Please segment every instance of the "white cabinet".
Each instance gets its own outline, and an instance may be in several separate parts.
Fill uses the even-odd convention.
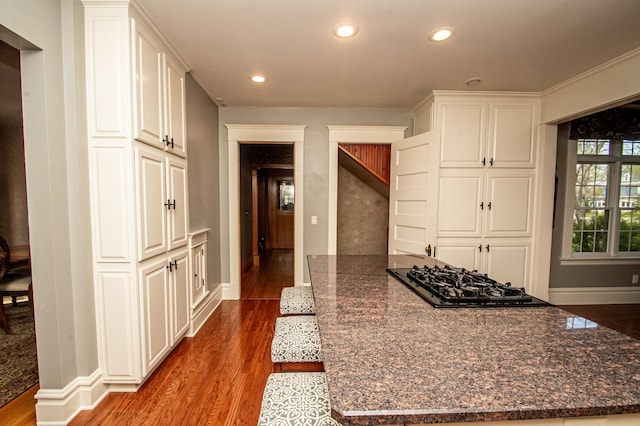
[[[190,327],[190,268],[188,243],[188,207],[184,93],[184,76],[188,68],[133,1],[83,0],[85,25],[85,56],[88,140],[95,298],[99,347],[99,362],[104,382],[119,386],[119,390],[136,390],[175,346]]]
[[[439,238],[435,255],[439,260],[452,265],[472,270],[477,270],[500,282],[511,282],[513,286],[523,287],[527,285],[531,259],[531,239],[501,238]]]
[[[175,345],[186,332],[190,324],[189,301],[189,254],[187,250],[180,250],[171,255],[169,260],[170,291],[172,300],[171,311],[172,324],[171,333],[171,344]]]
[[[536,177],[537,133],[540,100],[538,95],[517,93],[434,91],[432,96],[416,109],[414,128],[434,130],[441,132],[440,167],[438,182],[437,237],[435,255],[438,259],[456,266],[479,270],[500,281],[507,281],[520,286],[528,286],[532,261]]]
[[[531,220],[533,197],[534,174],[528,171],[514,170],[502,170],[483,172],[465,169],[443,169],[440,173],[438,216],[438,237],[522,237],[531,235]]]
[[[189,327],[188,292],[188,278],[189,274],[188,253],[185,249],[143,263],[139,271],[140,277],[142,309],[142,322],[144,341],[144,354],[143,375],[146,375],[156,367],[185,333]]]
[[[135,96],[134,137],[138,140],[180,156],[186,157],[185,118],[184,71],[164,48],[162,44],[154,34],[140,21],[132,20],[132,26],[134,33],[134,54]]]
[[[442,134],[441,167],[467,168],[534,168],[535,159],[539,102],[528,96],[502,96],[494,95],[474,96],[469,94],[434,92],[433,100],[435,113],[433,127],[441,129]]]
[[[187,244],[187,185],[186,164],[184,160],[169,156],[160,151],[137,145],[135,149],[136,157],[136,177],[138,192],[137,201],[138,205],[139,235],[138,253],[140,261]]]
[[[209,227],[189,234],[190,260],[190,280],[189,284],[190,292],[190,297],[191,319],[193,321],[200,310],[203,304],[210,292],[208,288],[207,273],[207,264],[208,260],[207,243],[208,242],[207,235]]]

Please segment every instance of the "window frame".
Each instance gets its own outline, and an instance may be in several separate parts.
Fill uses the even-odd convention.
[[[577,155],[578,140],[568,139],[567,171],[564,206],[563,236],[561,265],[574,263],[604,265],[636,263],[640,257],[640,252],[619,252],[618,248],[620,232],[620,172],[623,164],[640,164],[640,156],[622,156],[622,140],[609,140],[609,155]],[[608,164],[607,192],[605,209],[609,209],[607,248],[605,252],[594,252],[584,253],[572,251],[573,231],[573,221],[575,210],[576,169],[578,164]]]

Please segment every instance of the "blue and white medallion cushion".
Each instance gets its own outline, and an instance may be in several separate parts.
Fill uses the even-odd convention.
[[[322,362],[321,341],[316,316],[302,315],[304,316],[288,316],[276,318],[275,331],[272,343],[271,357],[273,363]]]
[[[341,426],[338,422],[331,417],[331,412],[328,389],[325,373],[319,372],[305,372],[301,373],[273,373],[268,377],[263,396],[258,426]]]
[[[281,315],[311,314],[315,314],[315,305],[311,286],[297,286],[293,287],[284,287],[281,292],[280,307],[280,311]]]

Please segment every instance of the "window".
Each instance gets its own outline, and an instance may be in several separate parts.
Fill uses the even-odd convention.
[[[635,256],[640,255],[640,140],[578,139],[576,146],[576,171],[571,250],[573,257]]]

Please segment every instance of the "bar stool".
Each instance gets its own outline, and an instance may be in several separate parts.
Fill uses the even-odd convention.
[[[315,315],[302,315],[298,316],[284,316],[276,319],[274,336],[272,342],[271,355],[274,366],[274,371],[283,371],[286,367],[286,371],[324,371],[319,329]]]
[[[284,287],[281,292],[280,305],[280,311],[281,315],[296,315],[315,314],[315,305],[311,286],[297,286],[293,287]]]
[[[263,394],[258,426],[275,425],[302,425],[341,426],[338,422],[331,417],[330,398],[325,373],[319,372],[306,372],[304,373],[273,373],[269,375]]]

